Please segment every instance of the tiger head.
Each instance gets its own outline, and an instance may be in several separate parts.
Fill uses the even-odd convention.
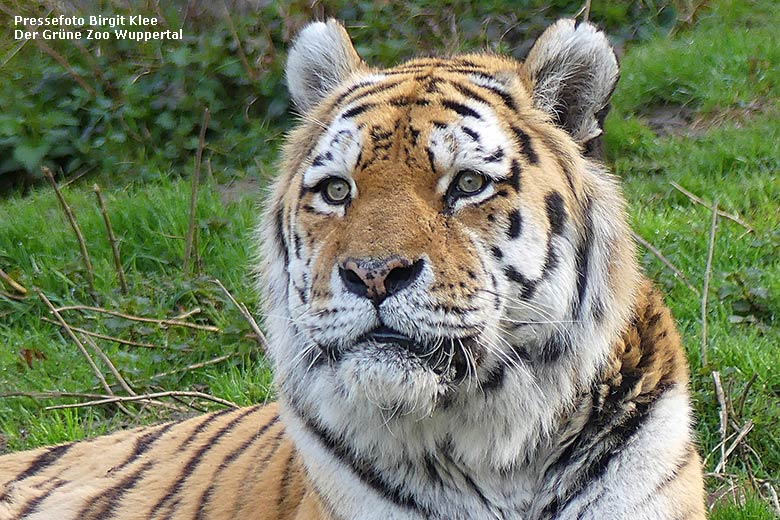
[[[541,36],[524,62],[491,54],[415,59],[389,69],[373,69],[359,58],[342,26],[332,21],[308,24],[290,50],[286,70],[288,86],[301,118],[284,145],[279,177],[268,202],[260,236],[264,259],[261,279],[272,360],[281,401],[290,415],[287,422],[326,441],[349,439],[350,450],[378,457],[384,446],[413,438],[435,443],[444,438],[466,458],[486,455],[472,447],[490,444],[492,464],[509,465],[548,430],[575,393],[587,387],[609,355],[610,346],[628,318],[638,276],[621,195],[613,179],[589,155],[595,148],[618,72],[617,60],[605,36],[590,24],[561,19]]]

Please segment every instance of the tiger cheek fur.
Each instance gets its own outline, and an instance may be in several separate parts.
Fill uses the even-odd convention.
[[[412,60],[389,70],[374,70],[360,60],[342,26],[334,21],[307,25],[289,51],[287,84],[303,119],[284,144],[279,174],[257,235],[262,255],[259,280],[279,403],[213,414],[0,458],[0,519],[228,518],[369,520],[564,519],[704,519],[702,470],[693,439],[684,354],[672,318],[655,289],[639,272],[620,190],[615,179],[588,154],[597,149],[603,119],[619,70],[606,37],[591,25],[562,19],[543,33],[523,63],[488,54]]]

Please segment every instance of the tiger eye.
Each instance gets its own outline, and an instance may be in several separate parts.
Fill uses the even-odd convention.
[[[332,178],[326,184],[323,191],[326,201],[332,204],[340,204],[346,201],[350,193],[350,186],[348,182],[340,178]]]
[[[486,181],[483,176],[475,172],[467,172],[460,173],[457,184],[458,190],[466,194],[472,194],[480,191],[485,185]]]

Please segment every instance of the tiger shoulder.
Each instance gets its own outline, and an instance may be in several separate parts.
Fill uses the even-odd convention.
[[[208,415],[0,457],[0,519],[411,519],[704,519],[702,466],[694,442],[686,360],[672,317],[657,291],[639,270],[619,183],[596,158],[603,121],[619,73],[616,57],[606,37],[591,24],[562,19],[544,31],[523,63],[493,53],[414,59],[389,69],[373,69],[358,56],[343,26],[332,20],[305,26],[290,49],[286,69],[289,91],[302,117],[283,147],[279,172],[255,238],[263,260],[258,269],[278,402]]]

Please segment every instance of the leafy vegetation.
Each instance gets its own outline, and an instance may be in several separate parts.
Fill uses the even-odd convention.
[[[426,0],[407,2],[337,2],[324,6],[307,2],[263,3],[257,8],[237,1],[229,12],[190,2],[187,10],[174,3],[158,3],[160,11],[111,2],[106,14],[142,14],[159,17],[171,28],[184,27],[184,41],[120,41],[48,42],[48,47],[5,39],[0,45],[0,194],[0,269],[28,290],[26,296],[5,278],[0,285],[0,393],[48,392],[106,394],[82,354],[33,290],[37,288],[57,307],[88,305],[156,319],[179,317],[195,325],[219,327],[219,332],[138,322],[90,310],[62,310],[69,325],[147,347],[94,339],[137,393],[195,389],[242,405],[272,398],[270,376],[250,325],[213,279],[218,278],[238,301],[257,307],[249,271],[254,253],[252,233],[262,188],[269,180],[281,135],[291,124],[281,70],[285,47],[299,26],[314,17],[336,16],[346,21],[360,54],[372,64],[387,65],[414,54],[486,48],[522,57],[535,36],[557,16],[578,11],[570,2],[450,1],[447,6]],[[714,0],[706,2],[594,1],[591,18],[605,27],[622,50],[622,75],[606,125],[606,160],[623,179],[634,229],[683,273],[695,290],[688,288],[651,252],[640,249],[645,267],[662,288],[678,320],[690,359],[700,443],[707,471],[713,473],[721,458],[720,403],[714,391],[712,371],[720,373],[727,412],[727,448],[749,421],[753,426],[719,472],[708,479],[714,518],[773,518],[769,487],[780,485],[780,350],[780,217],[776,211],[780,195],[780,51],[774,37],[780,14],[771,0]],[[115,406],[46,410],[42,408],[85,398],[0,397],[0,443],[13,450],[100,434],[117,428],[187,413],[186,403],[201,409],[217,406],[205,400],[167,401],[165,406],[125,405],[129,415]],[[196,216],[198,262],[194,273],[182,271],[189,214],[190,175],[204,108],[210,111]],[[41,165],[52,167],[68,185],[62,192],[75,213],[92,260],[95,291],[88,290],[78,246],[51,190],[40,182]],[[707,365],[700,362],[702,326],[700,303],[710,236],[711,209],[688,199],[672,182],[748,224],[752,231],[726,217],[718,219],[714,244],[707,318]],[[94,181],[102,186],[130,291],[121,291],[102,219],[90,187]],[[4,27],[12,27],[12,15],[43,16],[53,7],[43,2],[0,9]],[[124,393],[108,366],[97,362],[113,393]]]

